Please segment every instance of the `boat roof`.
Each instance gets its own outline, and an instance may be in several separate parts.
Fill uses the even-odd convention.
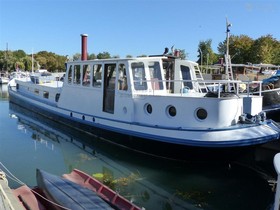
[[[115,58],[101,59],[83,60],[68,61],[67,63],[72,64],[72,63],[85,62],[112,62],[123,61],[140,60],[152,60],[169,59],[182,59],[180,58],[175,56],[163,55],[153,55],[151,56],[145,57],[141,57],[123,58]],[[189,60],[185,60],[190,63],[196,64],[198,63]]]

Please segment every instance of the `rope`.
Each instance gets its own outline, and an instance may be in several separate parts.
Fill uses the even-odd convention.
[[[1,184],[0,186],[0,190],[5,200],[8,204],[8,205],[11,210],[15,210],[12,205],[10,201],[3,188]]]
[[[28,186],[25,183],[20,180],[15,176],[6,168],[2,162],[0,162],[0,165],[9,173],[7,174],[1,170],[0,171],[0,179],[6,180],[7,182],[8,183],[7,179],[6,178],[6,176],[16,182],[21,185],[25,185]],[[32,189],[30,189],[31,192],[37,195],[48,202],[63,209],[68,210],[72,210],[68,208],[60,205],[61,204],[58,204],[46,198],[37,192]],[[3,192],[4,198],[6,194],[5,193],[1,185],[0,184],[0,190]],[[10,207],[13,209],[15,209],[12,206]]]

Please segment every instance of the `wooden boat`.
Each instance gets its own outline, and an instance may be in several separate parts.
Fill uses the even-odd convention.
[[[41,189],[48,199],[60,205],[55,208],[60,209],[59,206],[63,206],[64,208],[71,209],[79,210],[92,209],[112,209],[108,203],[107,203],[98,196],[97,193],[83,187],[81,187],[77,184],[73,182],[51,174],[41,170],[37,169],[37,186]]]
[[[64,178],[84,187],[91,190],[95,192],[103,199],[109,203],[115,208],[117,209],[121,209],[125,210],[126,209],[133,210],[142,209],[130,202],[126,199],[112,190],[108,187],[92,177],[85,173],[77,169],[75,169],[69,174],[64,174],[63,177]]]
[[[39,210],[52,209],[73,209],[77,210],[98,209],[139,210],[142,209],[141,208],[132,203],[94,178],[79,170],[75,169],[69,174],[65,174],[61,177],[51,174],[37,168],[36,178],[37,176],[37,186],[31,190],[28,186],[24,185],[14,190],[13,193],[25,209]]]
[[[219,87],[214,94],[210,93],[206,87],[207,83],[224,86],[237,84],[241,81],[230,81],[226,80],[210,81],[203,80],[197,63],[174,56],[163,55],[137,58],[90,60],[86,60],[86,53],[83,49],[82,61],[68,61],[67,69],[64,82],[56,81],[36,84],[31,81],[16,79],[16,88],[9,88],[10,102],[24,107],[51,119],[66,124],[72,128],[95,134],[96,132],[111,133],[107,135],[115,135],[119,134],[131,137],[126,141],[122,141],[121,144],[134,145],[141,142],[156,144],[167,144],[179,146],[206,148],[242,147],[260,144],[278,139],[280,130],[277,124],[270,120],[266,120],[262,112],[262,95],[240,95],[238,89],[232,93],[223,93]],[[82,42],[88,36],[82,35]]]

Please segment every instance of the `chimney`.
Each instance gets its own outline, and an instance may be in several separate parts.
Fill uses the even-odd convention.
[[[87,60],[87,39],[88,35],[86,34],[81,34],[81,40],[82,44],[81,48],[82,46],[81,53],[81,60]]]

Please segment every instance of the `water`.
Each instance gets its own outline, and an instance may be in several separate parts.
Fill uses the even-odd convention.
[[[103,176],[103,180],[122,195],[133,201],[138,205],[147,209],[169,210],[176,209],[243,210],[247,209],[262,210],[270,209],[274,199],[274,195],[268,183],[264,178],[264,171],[273,175],[273,170],[271,170],[273,156],[267,156],[264,167],[260,174],[255,166],[263,166],[257,163],[263,163],[259,157],[257,161],[248,157],[256,157],[256,153],[246,154],[248,158],[243,162],[231,162],[221,159],[221,161],[175,161],[142,154],[105,142],[102,138],[96,138],[72,130],[57,123],[52,122],[19,107],[9,104],[8,97],[5,86],[0,86],[0,161],[18,178],[29,186],[36,186],[35,169],[39,168],[57,175],[68,173],[73,169],[77,168],[95,176]],[[14,188],[20,185],[9,179],[9,185]]]

